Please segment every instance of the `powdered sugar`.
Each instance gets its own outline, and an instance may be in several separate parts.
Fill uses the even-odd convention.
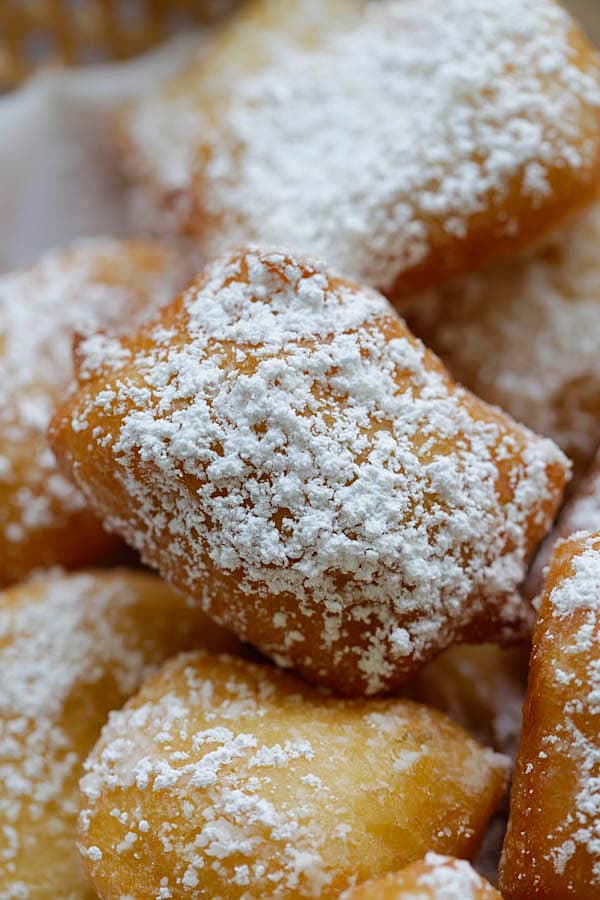
[[[540,886],[551,883],[558,894],[562,886],[575,896],[579,887],[600,887],[600,627],[600,539],[598,534],[579,533],[557,546],[549,576],[549,583],[540,605],[540,618],[535,640],[528,700],[529,710],[525,717],[524,733],[509,832],[507,857],[504,866],[508,876],[518,882],[517,867],[527,866],[529,883]],[[560,785],[560,794],[551,798],[545,796],[546,786],[555,782]]]
[[[435,900],[475,900],[482,895],[482,880],[466,860],[456,860],[433,853],[428,853],[424,860],[427,870],[417,878],[418,884],[429,891]],[[406,900],[411,900],[410,895]]]
[[[411,327],[446,363],[455,377],[485,400],[500,405],[521,422],[550,437],[579,462],[588,463],[600,439],[600,363],[597,350],[600,339],[600,268],[597,257],[600,240],[600,206],[596,206],[570,229],[560,233],[532,257],[514,261],[502,267],[469,278],[412,300],[405,310]]]
[[[0,607],[0,663],[2,671],[2,685],[0,689],[0,779],[2,797],[0,820],[15,836],[13,852],[0,856],[0,888],[8,888],[18,855],[25,851],[24,823],[52,816],[54,836],[61,834],[64,819],[73,821],[76,807],[73,782],[81,764],[80,754],[71,734],[64,730],[63,718],[66,706],[79,685],[100,682],[109,668],[122,696],[129,696],[148,671],[148,652],[114,627],[113,620],[140,600],[137,591],[116,575],[99,580],[89,575],[79,575],[68,578],[55,573],[5,596]],[[22,862],[16,873],[25,875]],[[22,897],[30,897],[28,888]]]
[[[110,881],[112,891],[121,892],[142,873],[149,896],[156,896],[157,872],[164,876],[163,887],[176,896],[184,889],[191,897],[226,897],[227,885],[236,885],[236,898],[336,897],[355,879],[362,852],[373,854],[371,865],[391,846],[411,819],[410,808],[423,789],[434,809],[449,802],[447,796],[433,798],[418,774],[394,766],[399,743],[410,753],[419,750],[422,767],[446,767],[445,749],[453,745],[451,772],[443,771],[456,797],[470,795],[469,816],[480,801],[491,772],[501,772],[505,759],[483,751],[424,708],[398,701],[374,701],[369,705],[337,700],[281,677],[276,671],[221,657],[193,654],[174,659],[125,709],[112,715],[82,780],[81,848],[99,887]],[[443,813],[450,841],[461,832],[459,805],[453,799]],[[112,802],[119,804],[109,831],[103,823]],[[429,838],[414,835],[417,842],[439,842],[432,825]],[[156,777],[164,769],[173,775],[157,788]],[[391,824],[385,809],[399,803]],[[387,834],[380,833],[379,820],[386,821]],[[140,780],[141,768],[153,774]],[[153,851],[155,836],[161,841],[157,851]],[[232,718],[232,708],[244,711]]]
[[[590,540],[587,549],[582,553],[575,556],[572,561],[573,574],[559,583],[552,591],[550,598],[553,614],[559,618],[571,615],[578,609],[589,609],[594,613],[597,601],[600,596],[600,569],[598,552],[592,540]],[[571,537],[576,541],[580,536],[576,534]]]
[[[584,477],[578,484],[562,509],[555,526],[541,546],[536,555],[525,585],[526,595],[533,598],[538,596],[543,585],[544,571],[559,540],[583,531],[596,532],[600,527],[600,453],[597,453],[594,461]]]
[[[147,333],[154,346],[123,342],[132,359],[99,377],[74,406],[73,429],[88,431],[91,443],[110,450],[116,473],[133,503],[124,516],[111,506],[101,509],[118,531],[216,615],[284,663],[310,667],[316,640],[331,666],[350,665],[365,690],[376,691],[468,630],[469,624],[485,615],[490,631],[518,626],[526,614],[516,593],[531,547],[531,530],[543,535],[555,502],[548,467],[566,465],[558,449],[481,406],[448,379],[433,357],[408,333],[381,295],[329,277],[322,266],[276,253],[251,250],[216,263],[185,295],[168,327],[153,325]],[[262,604],[276,640],[266,639],[252,623]],[[223,589],[213,571],[235,574],[224,611]],[[509,488],[498,494],[500,470]],[[305,643],[312,627],[312,647]]]
[[[515,231],[523,207],[536,209],[551,198],[551,174],[589,173],[597,151],[592,136],[600,102],[600,88],[595,63],[582,72],[571,38],[572,23],[565,11],[548,0],[503,0],[446,0],[442,17],[437,0],[405,0],[368,4],[358,24],[310,51],[292,51],[256,73],[236,81],[194,155],[198,169],[194,195],[197,223],[210,258],[235,245],[252,240],[318,256],[343,273],[391,291],[399,274],[423,265],[435,244],[465,239],[474,217],[488,214],[503,237]],[[522,206],[511,217],[502,206],[517,186]]]
[[[597,536],[590,536],[583,551],[574,556],[572,563],[573,574],[559,583],[552,591],[549,600],[553,616],[558,620],[583,612],[577,630],[570,635],[570,645],[564,648],[565,657],[573,656],[573,671],[568,686],[569,699],[564,704],[564,724],[547,737],[545,743],[549,752],[567,754],[577,767],[578,785],[574,799],[574,806],[555,838],[556,844],[551,854],[557,873],[562,874],[580,846],[592,860],[592,883],[600,885],[600,731],[593,725],[600,714],[600,667],[598,661],[600,650],[600,553]],[[558,677],[556,682],[560,685],[564,679]]]
[[[170,653],[212,637],[216,646],[225,646],[217,631],[153,576],[114,570],[105,573],[66,575],[56,570],[2,594],[0,601],[0,831],[12,834],[10,847],[0,852],[0,896],[7,896],[18,882],[25,886],[16,897],[35,898],[41,883],[61,897],[86,897],[74,844],[78,778],[83,760],[93,744],[111,706],[119,706]],[[90,848],[90,859],[99,860],[97,848]]]
[[[159,245],[139,242],[122,243],[106,239],[95,239],[79,243],[67,250],[49,253],[33,269],[14,272],[0,278],[0,429],[0,488],[9,495],[0,512],[0,538],[8,545],[26,540],[38,529],[64,526],[70,514],[83,508],[83,499],[77,490],[57,471],[53,456],[46,442],[45,433],[56,403],[63,398],[72,377],[72,345],[74,332],[102,328],[113,329],[138,322],[169,299],[185,277],[185,268],[177,256]],[[4,577],[0,563],[0,583]]]
[[[134,193],[134,208],[147,210],[144,220],[154,225],[159,232],[165,232],[165,220],[172,226],[173,216],[166,218],[170,207],[176,218],[187,218],[191,213],[191,193],[199,148],[216,116],[220,116],[232,86],[273,64],[280,64],[296,46],[321,44],[330,32],[337,32],[357,21],[363,0],[288,0],[283,6],[279,0],[261,0],[250,9],[237,14],[212,40],[203,41],[194,58],[162,87],[139,98],[126,109],[119,129],[124,163],[130,175],[141,182]]]

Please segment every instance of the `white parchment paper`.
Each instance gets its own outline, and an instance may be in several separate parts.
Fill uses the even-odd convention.
[[[110,116],[118,104],[151,86],[175,70],[198,44],[198,35],[189,35],[130,63],[51,72],[34,77],[26,87],[0,99],[0,272],[34,261],[43,251],[77,238],[98,235],[125,235],[133,231],[128,221],[126,195],[111,144]]]

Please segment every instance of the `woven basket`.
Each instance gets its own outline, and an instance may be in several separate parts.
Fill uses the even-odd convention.
[[[41,67],[56,64],[71,65],[104,60],[121,60],[137,54],[157,44],[170,34],[217,17],[236,4],[232,0],[0,0],[0,91],[17,85],[33,71]]]

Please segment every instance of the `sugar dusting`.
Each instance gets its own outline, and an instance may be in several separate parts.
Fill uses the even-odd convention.
[[[597,452],[593,462],[583,478],[579,481],[563,507],[554,527],[537,552],[525,583],[525,592],[528,597],[537,598],[541,592],[547,565],[558,542],[579,532],[595,532],[600,530],[600,452]]]
[[[536,652],[552,654],[556,690],[563,704],[562,721],[553,730],[544,732],[539,746],[539,758],[563,756],[577,773],[572,806],[567,809],[564,820],[547,838],[549,849],[546,854],[558,876],[568,874],[571,859],[582,851],[590,862],[591,884],[600,886],[600,727],[600,578],[600,554],[597,535],[579,534],[572,537],[582,545],[571,560],[572,574],[559,582],[548,597],[548,624]],[[535,768],[536,759],[530,765]]]
[[[284,60],[288,53],[299,46],[321,44],[331,32],[337,32],[357,21],[364,0],[287,0],[284,8],[278,0],[260,0],[250,12],[238,13],[213,39],[202,43],[192,60],[158,90],[154,89],[138,98],[125,109],[120,129],[124,165],[130,175],[141,182],[133,206],[146,209],[159,231],[165,230],[165,215],[170,203],[176,216],[189,215],[192,187],[199,148],[215,114],[219,115],[233,84]]]
[[[22,590],[31,598],[23,603],[5,602],[0,609],[0,654],[3,676],[0,694],[0,774],[3,787],[3,808],[7,821],[15,820],[24,808],[35,819],[50,802],[61,802],[63,784],[80,762],[69,750],[69,739],[59,726],[65,704],[78,681],[93,683],[103,675],[97,660],[110,667],[122,693],[126,696],[134,689],[144,671],[143,653],[129,646],[126,636],[113,629],[106,612],[117,604],[123,610],[137,601],[136,593],[118,580],[99,583],[89,574],[66,578],[59,573],[46,575]],[[90,594],[94,595],[94,615],[90,616],[89,603]]]
[[[59,896],[65,900],[83,900],[95,895],[87,884],[76,847],[76,822],[79,803],[78,782],[86,755],[90,752],[111,709],[120,707],[166,659],[181,650],[200,646],[235,650],[238,644],[152,574],[121,569],[70,574],[55,569],[0,593],[0,834],[10,839],[7,845],[0,841],[0,896],[5,900],[26,900],[44,896]],[[90,859],[98,858],[96,849],[90,848]]]
[[[600,241],[600,205],[596,205],[573,226],[555,235],[537,254],[470,277],[410,301],[404,311],[412,328],[444,361],[454,376],[486,401],[498,405],[536,431],[549,436],[580,463],[588,464],[600,440],[600,365],[600,266],[597,258]]]
[[[408,766],[396,766],[397,757],[418,748],[424,764],[452,742],[449,734],[438,734],[429,710],[395,701],[347,702],[306,690],[299,682],[283,682],[273,669],[195,653],[174,659],[134,702],[110,717],[101,741],[87,763],[81,787],[84,804],[80,819],[81,849],[95,872],[106,874],[106,866],[117,865],[126,884],[130,873],[158,851],[160,866],[148,872],[148,890],[154,890],[160,870],[162,896],[177,896],[184,889],[190,897],[221,896],[220,886],[232,884],[232,894],[243,900],[259,897],[332,897],[354,880],[357,855],[367,839],[358,809],[374,789],[379,798],[369,815],[384,815],[386,799],[421,790],[419,778]],[[453,752],[450,778],[476,802],[492,770],[505,767],[505,758],[464,743],[461,757]],[[461,833],[460,813],[451,805],[443,818],[451,832]],[[115,825],[110,836],[100,823],[113,801]],[[364,738],[360,760],[353,758],[357,729]],[[358,772],[369,772],[369,783],[355,782]],[[147,839],[160,841],[156,852]],[[453,740],[467,740],[456,733]]]
[[[335,665],[352,660],[367,691],[378,691],[396,674],[444,647],[485,612],[497,629],[518,627],[525,612],[516,590],[527,565],[529,528],[542,535],[552,511],[542,506],[552,496],[547,467],[566,465],[556,447],[481,406],[449,380],[435,359],[407,332],[380,294],[329,277],[322,265],[251,249],[216,263],[186,292],[176,327],[155,326],[147,333],[153,345],[136,351],[133,342],[115,346],[107,355],[107,369],[75,408],[72,428],[89,433],[90,442],[110,451],[118,476],[134,504],[118,518],[113,508],[101,509],[115,527],[168,577],[176,570],[179,581],[210,610],[222,589],[210,572],[235,573],[237,591],[230,595],[230,625],[246,636],[255,601],[277,604],[272,620],[278,640],[262,647],[282,664],[309,658],[315,648],[302,645],[304,627],[322,619],[320,642]],[[359,624],[360,638],[349,638],[348,625]],[[500,497],[500,469],[505,483]]]
[[[428,853],[424,860],[427,870],[418,877],[418,885],[428,890],[427,896],[431,896],[435,900],[475,900],[489,896],[490,900],[497,896],[495,891],[476,873],[467,861],[454,859],[433,853]],[[413,900],[412,896],[407,894],[407,900]]]
[[[497,216],[498,230],[509,235],[517,223],[502,208],[517,183],[523,204],[535,208],[552,196],[551,175],[555,172],[588,172],[595,159],[594,139],[583,135],[600,107],[600,85],[594,62],[583,72],[571,39],[572,20],[561,7],[546,0],[503,0],[447,0],[440,16],[438,0],[407,0],[368,4],[358,24],[309,51],[292,50],[256,74],[234,82],[228,99],[195,152],[197,216],[209,257],[249,240],[286,247],[320,257],[343,273],[388,291],[399,274],[424,262],[435,240],[464,238],[475,215]]]
[[[77,781],[83,760],[101,726],[109,697],[120,702],[130,696],[165,657],[158,637],[149,630],[137,633],[129,616],[135,615],[153,578],[141,575],[128,578],[121,573],[63,575],[58,569],[0,595],[0,794],[0,833],[7,838],[0,853],[0,894],[13,900],[38,896],[41,878],[54,887],[60,874],[65,897],[86,897],[75,854],[71,861],[70,846],[74,846],[77,805]],[[100,683],[104,694],[91,705],[87,693]],[[165,604],[172,599],[165,586]],[[178,624],[176,633],[184,635],[183,625]],[[73,702],[80,705],[74,716]]]
[[[82,509],[85,504],[81,495],[58,471],[45,437],[48,424],[56,405],[64,396],[72,378],[72,348],[74,332],[134,325],[169,299],[181,284],[181,270],[176,256],[159,245],[106,239],[92,239],[72,245],[69,249],[47,253],[33,269],[16,271],[0,279],[0,488],[7,491],[9,502],[0,513],[0,534],[6,543],[19,543],[37,529],[61,525],[69,514]]]

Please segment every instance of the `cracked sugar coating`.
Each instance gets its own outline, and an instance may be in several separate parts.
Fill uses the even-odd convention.
[[[282,246],[322,258],[339,272],[375,286],[394,297],[444,281],[451,274],[471,270],[531,244],[595,196],[600,155],[600,72],[597,56],[566,12],[551,0],[446,0],[441,16],[437,0],[368,3],[357,17],[353,3],[337,34],[326,33],[316,48],[296,49],[286,41],[258,71],[232,80],[228,95],[217,80],[214,100],[201,97],[198,104],[205,118],[201,142],[192,126],[188,157],[196,167],[188,226],[199,234],[210,259],[246,241]],[[174,152],[179,159],[183,133],[179,133]]]
[[[357,881],[378,876],[420,858],[429,847],[455,854],[472,854],[503,789],[506,759],[482,748],[439,713],[405,700],[338,700],[270,667],[198,652],[173,660],[120,712],[112,715],[87,763],[81,785],[80,850],[96,889],[105,900],[173,898],[227,900],[334,898]]]
[[[0,867],[0,897],[7,900],[86,900],[96,896],[85,878],[76,849],[77,785],[84,759],[96,741],[109,711],[120,706],[169,655],[200,645],[217,650],[234,649],[236,642],[154,576],[119,569],[109,572],[66,575],[55,570],[26,583],[0,593]]]
[[[374,692],[394,686],[453,641],[494,639],[521,633],[529,614],[517,591],[531,553],[551,523],[567,473],[567,461],[552,443],[529,432],[452,383],[437,359],[415,340],[385,299],[373,291],[329,276],[322,265],[252,248],[215,263],[152,323],[130,339],[115,343],[91,367],[83,343],[81,389],[54,419],[52,445],[93,506],[168,579],[199,600],[211,615],[284,665],[347,693]]]
[[[501,889],[507,900],[569,900],[594,900],[600,895],[600,534],[580,533],[558,545],[548,573],[535,636],[520,749],[516,766],[511,798],[511,813],[501,867]]]
[[[411,300],[402,308],[413,331],[442,358],[455,378],[485,400],[500,406],[518,420],[556,441],[581,469],[588,465],[600,441],[600,265],[597,254],[600,243],[600,205],[595,205],[570,228],[559,233],[533,255],[472,276]]]
[[[74,332],[102,328],[112,330],[137,323],[167,301],[186,279],[178,256],[157,243],[139,241],[123,242],[107,239],[90,239],[47,254],[31,269],[15,271],[0,277],[0,586],[20,579],[33,569],[56,564],[75,566],[95,561],[116,546],[85,506],[82,496],[58,470],[46,440],[46,430],[55,406],[63,400],[72,378],[72,348]]]
[[[389,875],[379,880],[367,883],[345,893],[342,900],[501,900],[500,894],[465,861],[455,859],[430,852],[425,857],[423,861],[414,863],[400,872]]]

